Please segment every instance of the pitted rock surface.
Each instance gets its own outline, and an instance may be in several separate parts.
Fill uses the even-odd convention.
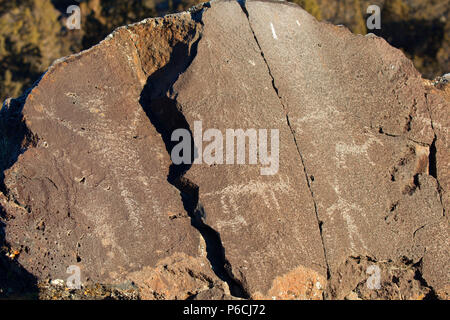
[[[24,279],[25,285],[12,288],[19,293],[40,282],[67,278],[67,268],[73,264],[81,269],[82,282],[115,285],[133,284],[139,288],[141,299],[229,299],[240,298],[267,299],[404,299],[447,298],[450,286],[449,267],[449,152],[448,139],[449,85],[443,81],[434,83],[423,81],[410,60],[379,37],[354,35],[345,28],[321,23],[297,6],[277,1],[213,1],[179,14],[153,19],[120,28],[91,49],[56,62],[22,98],[5,101],[0,114],[2,183],[0,197],[2,238],[7,258],[2,257],[0,268],[15,268],[13,274]],[[211,127],[225,134],[227,129],[276,129],[279,133],[279,168],[274,175],[261,175],[261,164],[209,164],[175,165],[171,159],[173,130],[182,128],[195,133],[200,120],[203,132]],[[369,292],[365,284],[375,267],[380,270],[381,288]],[[12,280],[0,277],[0,286],[4,295]]]

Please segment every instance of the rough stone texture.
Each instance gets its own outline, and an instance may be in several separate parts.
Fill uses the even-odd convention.
[[[139,102],[140,95],[146,79],[141,67],[138,48],[146,44],[158,48],[158,52],[151,52],[155,69],[165,65],[176,43],[188,42],[197,25],[188,13],[175,18],[151,20],[141,25],[120,29],[110,38],[88,51],[55,64],[43,77],[27,98],[22,112],[25,126],[33,137],[33,143],[17,160],[13,167],[6,171],[4,183],[8,199],[2,198],[2,206],[10,217],[6,227],[6,238],[11,247],[21,250],[19,261],[27,270],[39,279],[67,279],[66,268],[70,265],[79,265],[84,282],[119,283],[126,280],[131,271],[137,278],[140,271],[175,253],[183,253],[201,260],[198,232],[191,226],[178,191],[166,181],[166,171],[170,163],[170,158],[158,133],[151,124]],[[152,30],[161,37],[153,37],[151,42],[143,37],[136,46],[133,40],[139,29]]]
[[[421,300],[425,298],[436,298],[435,293],[431,288],[427,286],[419,271],[419,267],[406,260],[394,261],[376,261],[369,257],[350,257],[338,266],[335,276],[330,280],[329,287],[329,296],[334,299],[359,300],[387,299],[396,300]],[[373,290],[367,284],[369,280],[373,287],[379,286],[379,289]],[[367,278],[373,276],[373,280]],[[370,269],[371,265],[373,269]]]
[[[177,253],[170,257],[158,262],[154,268],[149,267],[145,267],[144,270],[132,273],[129,277],[142,288],[143,293],[140,298],[147,299],[182,299],[195,298],[199,295],[209,295],[211,299],[223,299],[229,296],[229,289],[223,282],[219,281],[206,261]]]
[[[429,174],[429,154],[434,135],[430,120],[429,105],[420,76],[411,63],[400,51],[389,46],[383,39],[370,36],[355,36],[344,28],[319,23],[302,10],[269,2],[247,2],[247,7],[251,24],[274,79],[274,85],[286,110],[309,176],[314,176],[310,183],[322,228],[327,260],[332,278],[338,266],[350,256],[365,255],[382,260],[405,256],[417,262],[425,256],[434,271],[427,274],[426,281],[437,287],[448,285],[448,224],[443,212],[436,179]],[[442,235],[440,242],[436,241],[436,227]],[[427,250],[436,246],[441,247],[432,254]],[[271,31],[271,23],[276,36]]]
[[[448,270],[444,269],[440,269],[439,265],[447,265],[449,257],[449,228],[448,213],[450,209],[450,167],[449,163],[450,155],[449,135],[450,121],[448,116],[450,100],[450,86],[448,77],[431,85],[427,80],[426,84],[426,96],[430,112],[431,120],[431,124],[435,135],[430,150],[432,154],[431,160],[433,164],[430,174],[435,177],[438,183],[438,189],[444,212],[445,217],[438,223],[430,225],[429,233],[432,234],[431,243],[424,257],[424,261],[428,262],[424,266],[424,276],[432,279],[433,283],[439,283],[444,279],[448,279],[449,275]],[[438,287],[437,294],[448,299],[450,295],[450,286],[447,281],[444,285]]]
[[[384,299],[447,298],[449,290],[448,177],[448,86],[424,83],[410,61],[380,38],[353,35],[344,28],[320,23],[296,5],[266,1],[214,1],[185,13],[154,19],[117,29],[113,34],[92,49],[55,63],[24,98],[5,102],[0,114],[2,139],[1,166],[5,169],[0,204],[5,251],[20,275],[25,272],[34,282],[67,278],[66,269],[69,265],[80,265],[83,283],[136,284],[143,299],[228,299],[232,298],[277,299]],[[195,164],[178,166],[171,162],[171,133],[179,127],[194,131],[194,122],[202,120],[203,129],[216,128],[224,134],[226,129],[279,129],[280,167],[276,175],[260,175],[260,165]],[[369,290],[365,284],[371,264],[381,268],[381,290]]]
[[[304,175],[303,168],[288,126],[285,114],[272,87],[270,75],[249,27],[245,14],[236,2],[220,2],[205,12],[203,19],[205,26],[195,59],[190,67],[173,86],[188,123],[202,119],[204,128],[216,128],[224,132],[226,128],[278,128],[280,132],[280,170],[276,175],[261,176],[259,166],[239,165],[193,165],[185,176],[199,186],[199,197],[206,213],[206,223],[219,233],[234,277],[241,283],[245,291],[252,295],[257,292],[266,293],[271,287],[275,277],[287,274],[301,266],[317,271],[313,278],[326,276],[326,266],[313,204]],[[223,46],[231,42],[234,46]]]

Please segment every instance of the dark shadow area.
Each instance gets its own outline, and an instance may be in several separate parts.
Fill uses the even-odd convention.
[[[30,133],[23,122],[22,113],[22,109],[26,98],[31,89],[23,96],[5,103],[0,113],[0,192],[9,198],[9,191],[5,185],[5,170],[9,169],[17,160],[19,156],[31,145],[36,143],[35,139]],[[11,249],[6,240],[5,225],[11,218],[0,205],[0,299],[36,299],[38,296],[37,279],[20,265],[13,257],[7,256]]]
[[[140,103],[150,121],[162,138],[169,156],[173,148],[180,142],[171,140],[172,132],[177,129],[186,129],[190,134],[190,142],[191,148],[190,163],[177,165],[172,163],[169,168],[167,181],[179,190],[183,206],[191,220],[191,225],[199,231],[206,243],[207,257],[215,274],[230,287],[231,294],[238,297],[249,298],[247,294],[240,283],[232,278],[230,266],[225,257],[225,251],[219,233],[204,223],[206,216],[205,210],[199,201],[199,187],[183,176],[190,169],[194,160],[198,155],[194,144],[193,135],[188,122],[182,112],[182,107],[178,103],[172,87],[180,75],[188,68],[196,54],[198,40],[190,46],[186,43],[177,43],[174,47],[169,61],[166,65],[149,76],[146,84],[141,92]]]
[[[8,217],[0,205],[0,300],[5,299],[37,299],[38,297],[37,279],[20,265],[17,261],[7,256],[10,249],[8,244],[5,240],[5,225],[3,221],[7,221]]]
[[[422,286],[430,289],[430,290],[423,299],[424,300],[439,300],[439,298],[437,294],[432,286],[428,285],[427,281],[423,278],[422,272],[423,268],[423,258],[420,259],[417,263],[413,264],[413,262],[405,257],[404,260],[405,261],[413,266],[415,269],[414,279],[418,280]]]
[[[421,20],[409,19],[411,20],[397,21],[382,21],[383,24],[381,29],[371,31],[375,34],[383,37],[392,45],[396,47],[401,48],[408,53],[416,55],[425,55],[435,57],[442,44],[444,36],[444,30],[445,24],[438,20]]]
[[[430,146],[429,157],[429,175],[430,175],[436,179],[437,179],[437,161],[436,156],[437,152],[436,145],[436,134]]]
[[[432,20],[419,20],[415,19],[399,20],[390,20],[388,16],[386,19],[382,19],[382,29],[368,30],[378,36],[382,37],[391,45],[402,50],[409,58],[413,60],[415,67],[419,69],[424,76],[430,79],[442,73],[441,67],[437,59],[438,51],[442,48],[445,32],[445,23],[438,19]]]
[[[52,3],[55,8],[56,9],[61,12],[63,12],[65,13],[67,8],[72,5],[79,5],[81,1],[73,0],[51,0]]]
[[[26,150],[27,144],[27,140],[30,140],[31,136],[22,120],[22,109],[27,95],[18,98],[5,101],[1,110],[0,111],[0,190],[6,195],[7,191],[4,184],[4,171],[10,168],[17,160],[20,154],[21,154]]]

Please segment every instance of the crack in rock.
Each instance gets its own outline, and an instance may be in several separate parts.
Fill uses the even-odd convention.
[[[182,112],[182,108],[177,101],[177,94],[173,92],[173,85],[181,74],[188,68],[196,55],[197,46],[201,38],[203,24],[199,16],[194,30],[190,30],[186,39],[176,43],[165,66],[151,73],[141,93],[140,103],[152,124],[161,135],[167,151],[170,156],[176,144],[171,138],[172,132],[177,129],[184,129],[189,131],[191,138],[191,150],[195,150],[192,132],[188,123]],[[206,217],[205,209],[199,201],[199,186],[184,177],[193,162],[196,151],[191,156],[190,164],[178,164],[171,163],[167,179],[169,183],[179,190],[184,208],[191,220],[191,224],[201,235],[205,241],[207,256],[213,271],[221,280],[227,283],[233,296],[241,298],[249,298],[249,294],[245,290],[243,284],[232,276],[231,267],[225,256],[225,250],[218,232],[205,223]]]
[[[428,98],[428,94],[425,92],[425,100],[427,109],[430,119],[430,125],[434,133],[434,137],[432,142],[429,148],[429,175],[435,178],[437,185],[437,189],[440,200],[442,207],[442,215],[444,216],[446,215],[446,211],[443,200],[442,189],[441,185],[438,178],[437,169],[437,158],[436,160],[437,153],[436,142],[438,138],[435,130],[434,125],[432,114],[429,104]]]
[[[247,18],[249,26],[264,62],[267,68],[272,84],[274,90],[286,115],[286,121],[293,138],[300,159],[302,164],[305,177],[306,181],[311,197],[314,206],[315,214],[317,221],[323,249],[324,257],[326,263],[327,273],[327,278],[330,279],[330,268],[328,262],[325,244],[323,234],[323,222],[319,219],[317,204],[314,197],[314,193],[312,189],[310,184],[309,175],[306,168],[304,158],[301,152],[300,148],[298,144],[295,136],[295,132],[290,123],[287,109],[283,102],[282,98],[276,85],[275,80],[268,62],[251,24],[248,11],[246,8],[246,0],[237,0]]]

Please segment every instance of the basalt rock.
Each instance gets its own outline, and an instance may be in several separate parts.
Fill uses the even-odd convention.
[[[448,297],[449,284],[448,229],[449,188],[448,163],[448,86],[424,82],[409,60],[379,37],[354,35],[347,29],[319,22],[296,5],[269,1],[213,1],[181,13],[121,27],[94,48],[56,62],[23,98],[5,101],[1,113],[1,166],[3,171],[0,200],[4,254],[0,267],[13,270],[12,277],[0,277],[3,295],[22,294],[39,283],[68,278],[67,267],[79,266],[82,285],[136,286],[142,299],[210,299],[257,298],[282,299],[404,298],[411,299]],[[261,174],[261,162],[238,164],[195,162],[207,149],[207,138],[201,145],[188,143],[193,151],[189,163],[179,164],[171,156],[177,143],[170,139],[177,128],[193,134],[200,120],[203,130],[214,128],[224,134],[229,129],[278,130],[279,165],[272,174]],[[246,155],[252,152],[250,144],[246,144]],[[24,285],[12,286],[18,278]]]

